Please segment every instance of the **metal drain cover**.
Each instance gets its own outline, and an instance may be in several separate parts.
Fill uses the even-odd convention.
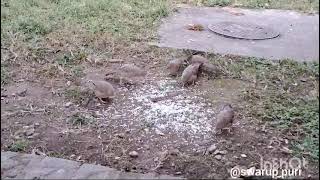
[[[222,35],[228,37],[241,39],[254,40],[259,40],[270,39],[278,37],[280,34],[276,32],[270,28],[253,24],[246,23],[232,22],[221,22],[219,23],[213,24],[209,24],[208,27],[210,30],[220,35]]]

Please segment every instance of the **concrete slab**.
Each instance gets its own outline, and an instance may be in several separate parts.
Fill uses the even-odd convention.
[[[271,9],[267,10],[238,9],[228,8],[194,7],[180,7],[178,11],[169,17],[163,20],[163,23],[160,27],[159,31],[160,41],[157,45],[161,47],[168,47],[182,49],[190,49],[221,54],[228,54],[248,56],[271,59],[276,60],[288,58],[298,61],[319,61],[319,15],[309,15],[287,10],[275,10]],[[207,28],[209,24],[221,22],[226,21],[252,23],[262,26],[266,26],[271,28],[276,31],[280,32],[279,38],[264,40],[248,40],[228,38],[214,33]],[[187,29],[188,24],[201,24],[205,27],[204,31],[192,31]]]
[[[142,174],[138,173],[122,172],[111,168],[98,165],[86,164],[81,165],[79,162],[58,158],[40,156],[28,154],[24,154],[13,152],[1,152],[1,178],[8,179],[64,179],[184,179],[181,177],[177,177],[165,175],[159,175],[154,173]]]

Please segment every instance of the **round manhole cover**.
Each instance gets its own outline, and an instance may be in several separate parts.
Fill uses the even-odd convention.
[[[228,37],[243,39],[252,40],[257,40],[270,39],[278,37],[280,34],[270,28],[253,24],[246,23],[232,22],[222,22],[214,24],[209,24],[208,27],[210,30],[220,35],[222,35]]]

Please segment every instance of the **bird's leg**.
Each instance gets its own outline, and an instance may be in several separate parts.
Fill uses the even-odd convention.
[[[123,78],[121,76],[119,82],[120,86],[124,85],[123,84]]]
[[[109,97],[105,99],[107,100],[105,102],[109,103],[113,100]]]
[[[221,128],[220,130],[216,130],[214,134],[216,135],[220,135],[222,132]]]
[[[102,104],[106,103],[99,97],[98,98],[99,102]]]
[[[194,86],[196,85],[196,81],[194,79],[192,82],[193,87]]]
[[[231,127],[229,128],[227,128],[229,134],[231,134]]]
[[[223,128],[228,131],[229,134],[233,134],[231,133],[232,127],[225,127],[227,128]]]

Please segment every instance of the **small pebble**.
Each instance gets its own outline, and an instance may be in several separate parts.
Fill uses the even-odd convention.
[[[119,115],[114,115],[116,116],[112,116],[111,119],[114,120],[120,119],[122,117]]]
[[[218,152],[223,155],[227,154],[227,150],[223,150],[223,151]]]
[[[21,139],[21,137],[19,136],[14,136],[14,139],[17,140]]]
[[[26,136],[30,136],[33,135],[35,130],[32,128],[33,129],[26,130],[25,133]]]
[[[180,151],[177,149],[174,149],[170,150],[170,155],[179,155]]]
[[[130,151],[132,152],[129,152],[129,156],[133,158],[139,157],[137,156],[139,155],[138,152],[134,151]]]
[[[157,129],[156,128],[155,132],[157,135],[164,136],[165,134],[159,130]]]
[[[222,156],[221,155],[217,155],[216,154],[215,159],[220,160],[222,159]]]
[[[120,138],[124,138],[126,136],[124,134],[120,133],[115,135],[117,136],[116,137]]]
[[[215,144],[211,145],[207,150],[207,152],[211,153],[217,149],[215,148],[217,148]]]
[[[246,154],[241,154],[240,156],[244,158],[248,157],[247,156]]]
[[[72,102],[67,102],[64,106],[68,108],[69,107],[72,105]]]

